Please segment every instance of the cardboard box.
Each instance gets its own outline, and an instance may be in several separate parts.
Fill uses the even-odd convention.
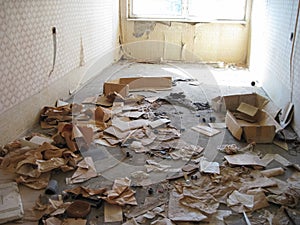
[[[125,97],[129,94],[129,91],[133,91],[152,90],[169,90],[172,86],[172,77],[131,77],[129,78],[120,78],[116,80],[112,80],[104,83],[103,90],[104,95],[108,95],[114,93],[112,92],[116,92]]]
[[[280,112],[280,108],[277,107],[273,102],[266,98],[256,93],[251,93],[247,94],[232,95],[224,96],[219,96],[215,98],[212,99],[211,104],[212,108],[217,112],[222,112],[226,113],[228,109],[230,111],[235,111],[239,107],[242,102],[251,105],[260,109],[262,109],[268,113],[271,117],[276,118]]]
[[[272,143],[273,140],[276,133],[282,129],[275,119],[280,111],[272,102],[264,97],[259,95],[255,93],[249,94],[235,95],[219,97],[212,99],[212,106],[216,111],[221,112],[227,111],[226,112],[225,122],[228,129],[231,133],[236,139],[241,140],[243,136],[248,143],[254,142],[259,143]],[[241,103],[245,103],[257,108],[259,109],[255,115],[254,114],[256,122],[252,123],[248,122],[244,120],[238,119],[233,115],[241,105]],[[251,114],[249,111],[248,115]]]

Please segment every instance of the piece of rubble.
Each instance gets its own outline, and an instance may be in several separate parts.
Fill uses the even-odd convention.
[[[287,225],[291,224],[290,221],[290,220],[289,216],[285,213],[285,211],[284,207],[280,207],[282,208],[278,209],[276,213],[274,213],[274,216],[272,220],[272,225]]]
[[[226,127],[226,123],[208,123],[208,124],[211,128],[218,129],[225,129]]]
[[[224,156],[224,157],[228,162],[228,163],[232,165],[247,166],[265,166],[265,164],[257,155],[246,153],[243,154],[229,155]]]
[[[22,145],[23,146],[27,146],[33,148],[37,148],[45,142],[49,143],[50,145],[53,141],[53,139],[40,134],[36,134],[31,137],[25,137],[19,140]]]
[[[238,191],[236,190],[231,193],[227,200],[227,205],[233,209],[233,210],[238,212],[240,213],[246,211],[252,210],[252,209],[254,206],[254,196],[252,195],[241,193]]]
[[[197,195],[193,192],[186,188],[184,188],[183,191],[183,196],[180,198],[179,203],[190,208],[196,209],[205,214],[206,216],[207,214],[210,215],[216,213],[219,206],[219,202],[210,194],[205,192],[199,193],[201,192],[197,192],[196,191]]]
[[[219,174],[220,174],[220,172],[219,163],[217,162],[210,162],[203,158],[201,158],[200,161],[200,172],[206,173]]]
[[[274,168],[266,170],[261,171],[262,174],[267,177],[272,177],[284,174],[285,172],[285,170],[281,167],[277,167],[279,168]]]
[[[63,220],[63,225],[85,225],[87,224],[87,220],[86,219],[76,218],[67,218]]]
[[[157,119],[157,120],[150,122],[149,125],[152,129],[154,129],[170,122],[170,120],[168,119]]]
[[[117,205],[113,205],[106,202],[105,201],[104,208],[104,222],[116,222],[123,221],[123,211],[121,206]]]
[[[153,199],[153,197],[151,200],[145,201],[143,205],[134,206],[130,208],[128,212],[125,213],[125,216],[128,218],[135,218],[148,212],[149,211],[154,209],[165,204],[165,201],[157,198]]]
[[[209,137],[211,137],[221,132],[221,131],[204,125],[198,125],[193,127],[192,126],[192,130],[193,130],[200,133],[205,135]]]
[[[63,221],[56,217],[52,216],[52,217],[47,218],[44,223],[46,225],[62,225]]]
[[[156,220],[152,222],[151,221],[151,225],[175,225],[175,223],[173,223],[170,219],[166,218],[161,219],[157,220]]]
[[[266,177],[258,177],[253,180],[247,181],[243,181],[242,185],[240,189],[243,190],[247,190],[257,188],[265,188],[277,186],[277,183],[271,179]]]
[[[122,206],[126,205],[124,204],[133,205],[137,205],[137,202],[134,195],[135,195],[135,192],[131,189],[130,188],[131,180],[127,178],[123,178],[119,179],[116,179],[114,182],[112,189],[105,192],[104,195],[107,197],[102,197],[104,200],[111,204],[116,204]]]
[[[171,165],[167,165],[155,162],[154,160],[146,160],[146,164],[147,163],[145,166],[147,170],[148,173],[154,171],[159,172],[163,171],[168,172],[179,172],[182,170],[179,168],[172,168]]]
[[[0,224],[6,223],[12,221],[19,220],[19,219],[23,218],[24,213],[23,206],[22,202],[17,183],[13,182],[8,183],[0,184]]]
[[[101,195],[108,189],[104,188],[92,189],[92,188],[80,186],[77,186],[77,187],[70,189],[64,190],[65,192],[74,194],[75,195],[81,195],[83,197],[88,197],[97,195]]]
[[[77,166],[78,166],[77,170],[75,171],[71,178],[66,178],[66,183],[69,184],[81,183],[90,179],[98,176],[95,166],[91,157],[86,157],[80,162],[79,162]]]
[[[136,186],[147,186],[153,183],[151,179],[150,178],[149,174],[144,172],[145,171],[136,171],[132,173],[131,172],[131,177],[133,181],[135,187]]]
[[[264,166],[266,166],[274,160],[286,167],[294,165],[292,163],[282,156],[278,154],[269,154],[269,153],[265,155],[261,160],[261,162],[262,162]]]
[[[112,111],[106,108],[98,106],[97,108],[96,106],[95,113],[95,121],[106,122],[112,117]]]
[[[254,196],[254,204],[251,210],[254,211],[264,208],[269,206],[269,204],[267,200],[266,196],[263,189],[260,188],[256,189],[249,190],[245,193]]]
[[[124,223],[121,224],[123,225],[138,225],[138,224],[135,219],[136,218],[131,218],[131,219]]]
[[[127,131],[143,127],[143,126],[147,126],[149,123],[149,121],[148,120],[140,119],[129,121],[124,121],[118,118],[119,117],[114,117],[112,120],[112,125],[120,130],[124,132]]]
[[[88,202],[80,200],[74,200],[76,201],[72,202],[66,210],[66,213],[68,217],[75,218],[84,218],[89,214],[91,210],[91,206]]]
[[[15,180],[18,184],[22,184],[28,187],[33,189],[38,190],[46,188],[49,182],[51,175],[51,174],[49,171],[48,173],[44,173],[42,174],[38,177],[37,178],[25,176],[20,176]]]
[[[129,112],[125,112],[120,115],[120,116],[124,117],[128,117],[133,119],[137,119],[141,117],[141,116],[145,114],[145,112],[137,111],[127,111]]]
[[[199,211],[199,210],[182,205],[179,201],[184,196],[181,194],[179,194],[174,190],[170,192],[169,201],[168,218],[176,222],[176,221],[195,222],[199,222],[204,220],[207,219],[207,216]]]
[[[221,152],[223,152],[229,155],[232,155],[238,153],[239,149],[239,147],[235,144],[229,144],[225,145],[222,145],[218,147],[218,150]]]

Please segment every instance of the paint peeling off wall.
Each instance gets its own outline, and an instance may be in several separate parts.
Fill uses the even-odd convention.
[[[153,31],[156,24],[157,23],[153,22],[142,21],[140,22],[134,22],[134,31],[133,36],[137,38],[139,38],[143,36],[145,33],[145,35],[149,35],[151,31]]]
[[[172,22],[138,21],[133,21],[126,18],[126,9],[124,1],[121,1],[123,5],[121,8],[121,17],[122,39],[126,58],[153,60],[173,60],[215,62],[219,61],[241,65],[246,65],[248,61],[249,23],[242,24],[236,23],[194,23]]]

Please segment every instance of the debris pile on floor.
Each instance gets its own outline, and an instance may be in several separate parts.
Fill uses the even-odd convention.
[[[125,225],[150,224],[155,225],[169,225],[182,222],[204,222],[212,224],[234,224],[237,220],[244,221],[248,224],[277,224],[285,224],[282,220],[293,221],[296,225],[299,220],[300,178],[299,165],[290,162],[279,154],[267,154],[263,156],[255,151],[256,145],[255,140],[263,142],[273,140],[275,133],[265,139],[261,138],[257,139],[257,133],[252,134],[252,128],[257,119],[256,114],[271,105],[263,98],[253,94],[245,96],[223,98],[235,105],[233,112],[227,111],[226,122],[231,133],[239,140],[244,136],[249,143],[247,146],[241,147],[235,144],[225,144],[218,147],[219,153],[223,155],[223,162],[210,161],[203,155],[204,147],[197,145],[189,144],[181,138],[185,130],[173,124],[168,112],[160,111],[161,106],[176,104],[194,111],[211,109],[208,103],[194,103],[186,99],[184,93],[172,93],[164,99],[155,96],[129,95],[129,90],[138,90],[142,88],[137,80],[133,79],[136,83],[129,83],[130,78],[105,83],[104,95],[85,99],[81,104],[75,103],[71,104],[60,101],[56,107],[44,107],[41,112],[40,119],[41,128],[48,130],[52,137],[36,133],[6,145],[1,150],[1,167],[17,174],[16,182],[33,189],[45,189],[45,194],[40,196],[32,212],[34,218],[39,219],[41,224],[88,224],[98,224],[88,215],[94,210],[98,210],[103,206],[104,218],[102,222],[119,222]],[[148,157],[144,162],[144,170],[131,172],[131,177],[115,177],[111,188],[98,183],[96,188],[83,183],[101,177],[91,156],[84,157],[82,153],[97,145],[105,146],[109,149],[120,148],[120,152],[124,151],[124,160],[129,160],[133,154],[143,154]],[[210,114],[210,119],[200,124],[193,124],[189,129],[206,137],[213,137],[220,134],[225,125]],[[57,181],[51,179],[51,173],[73,171],[72,175],[65,177],[66,189],[60,191]],[[163,180],[154,184],[150,175],[154,173],[165,175]],[[285,181],[275,177],[284,175],[286,170],[297,170]],[[167,77],[159,88],[166,89],[171,85],[171,80]],[[268,211],[270,205],[279,205],[277,213]],[[224,106],[215,100],[215,105],[222,112]],[[136,197],[137,192],[144,192],[144,198],[140,199]],[[158,78],[152,78],[147,88],[155,89],[151,82]],[[171,166],[170,162],[184,162],[178,166]],[[277,163],[277,167],[269,166],[273,162]],[[269,118],[268,113],[266,121],[273,123]]]

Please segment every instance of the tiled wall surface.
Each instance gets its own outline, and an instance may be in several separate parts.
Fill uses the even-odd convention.
[[[42,106],[54,103],[57,98],[75,88],[90,76],[88,67],[101,68],[107,66],[113,62],[113,54],[109,54],[115,49],[118,26],[118,0],[9,0],[0,0],[0,127],[0,144],[12,140],[35,121]],[[57,50],[55,67],[53,73],[49,76],[52,67],[54,50],[53,43],[52,27],[56,27]],[[81,58],[85,62],[85,66],[80,67]],[[97,65],[92,65],[96,58]],[[98,59],[103,56],[103,60]]]
[[[296,39],[295,46],[294,56],[292,69],[293,75],[293,87],[292,102],[294,103],[295,109],[294,123],[297,133],[300,134],[300,115],[299,117],[300,111],[300,18],[298,18],[298,22]]]
[[[254,30],[260,30],[257,28],[263,24],[260,35],[264,39],[263,44],[253,57],[259,57],[260,54],[265,56],[262,67],[260,67],[261,76],[264,88],[270,97],[279,107],[283,108],[291,100],[295,105],[294,127],[299,135],[300,133],[300,120],[299,116],[300,110],[300,89],[299,85],[300,79],[300,28],[298,24],[298,30],[295,41],[295,49],[292,69],[294,74],[292,76],[290,72],[290,59],[292,48],[291,34],[294,30],[296,22],[296,18],[298,7],[298,0],[266,0],[262,3],[258,0],[254,0],[254,13],[258,4],[264,7],[263,11],[264,15],[260,15],[262,22],[254,24]]]
[[[114,46],[112,21],[113,21],[113,1],[109,0],[66,0],[62,1],[58,0],[0,0],[1,34],[0,51],[1,57],[0,69],[1,73],[0,80],[0,113],[8,109],[40,91],[51,83],[60,78],[72,70],[79,67],[80,59],[80,50],[81,38],[83,46],[84,60],[88,61],[97,56],[111,50]],[[49,78],[49,74],[52,68],[53,56],[53,46],[52,27],[56,27],[57,33],[57,49],[56,64],[53,72]]]

